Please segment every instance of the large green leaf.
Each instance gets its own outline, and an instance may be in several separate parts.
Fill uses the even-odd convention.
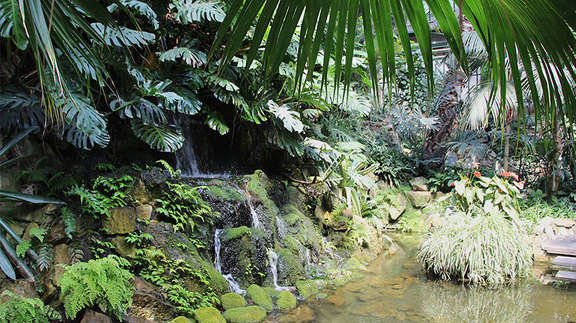
[[[322,1],[284,0],[233,0],[228,15],[223,21],[212,52],[225,43],[224,61],[228,62],[246,45],[243,41],[250,32],[252,25],[257,25],[250,44],[249,63],[258,53],[258,48],[264,44],[263,61],[267,75],[277,73],[293,34],[298,33],[300,37],[296,79],[300,80],[307,72],[305,66],[312,70],[316,58],[320,52],[324,53],[322,84],[326,84],[329,78],[328,71],[330,66],[334,74],[335,90],[343,84],[345,89],[349,87],[357,19],[362,18],[373,88],[377,88],[378,72],[376,68],[376,57],[380,58],[382,66],[382,77],[392,88],[397,68],[394,56],[396,51],[394,38],[398,37],[407,56],[407,63],[412,85],[414,85],[414,69],[410,43],[411,31],[416,39],[425,64],[430,86],[433,85],[433,57],[428,10],[432,12],[451,49],[464,71],[469,71],[468,63],[459,23],[460,19],[448,0],[332,0]],[[507,86],[506,63],[511,62],[512,81],[519,103],[519,114],[525,113],[520,69],[525,70],[538,117],[550,123],[558,113],[573,123],[576,119],[576,98],[570,80],[576,78],[576,0],[463,0],[456,3],[478,33],[488,55],[492,83],[500,92],[501,98],[506,98]],[[556,73],[557,78],[544,77]],[[543,89],[540,96],[537,88]],[[566,108],[557,108],[564,103]],[[324,19],[327,10],[330,14]]]
[[[0,248],[0,268],[6,275],[8,277],[13,280],[17,279],[16,278],[16,274],[8,258]]]
[[[180,129],[174,126],[166,125],[162,125],[148,124],[134,120],[132,123],[132,130],[137,137],[148,144],[153,149],[163,152],[175,152],[182,148],[185,140]]]
[[[62,205],[66,203],[56,199],[27,194],[4,191],[0,190],[0,198],[7,198],[11,199],[15,201],[21,201],[36,204],[55,204]]]

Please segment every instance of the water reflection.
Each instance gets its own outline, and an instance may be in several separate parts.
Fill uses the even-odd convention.
[[[417,239],[406,239],[394,255],[380,258],[369,266],[367,273],[363,278],[353,281],[333,291],[330,296],[323,300],[303,305],[292,312],[273,318],[272,322],[328,322],[341,323],[398,322],[565,322],[576,321],[576,293],[574,289],[561,289],[542,285],[535,281],[525,282],[518,286],[495,289],[465,287],[457,284],[428,280],[415,259]]]

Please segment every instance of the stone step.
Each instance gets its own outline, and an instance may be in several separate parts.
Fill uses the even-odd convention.
[[[576,271],[576,257],[558,256],[553,260],[552,264],[553,266],[566,269],[573,271]]]
[[[576,256],[576,238],[572,238],[568,239],[561,239],[546,241],[542,243],[542,247],[547,253],[551,254],[567,256]]]
[[[558,272],[555,277],[556,279],[564,281],[576,282],[576,272],[566,271],[558,271]]]

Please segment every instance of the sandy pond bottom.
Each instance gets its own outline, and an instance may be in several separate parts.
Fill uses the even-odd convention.
[[[470,288],[447,282],[441,282],[428,279],[417,262],[416,257],[418,237],[411,237],[400,240],[396,254],[380,257],[368,267],[368,271],[364,276],[330,292],[330,296],[325,299],[304,304],[288,313],[272,317],[268,322],[328,322],[332,323],[377,322],[569,322],[576,321],[576,290],[572,287],[555,287],[543,285],[535,280],[526,281],[517,286],[496,289]]]

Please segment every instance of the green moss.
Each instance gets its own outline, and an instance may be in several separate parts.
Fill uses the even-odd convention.
[[[361,271],[366,270],[366,266],[360,262],[357,258],[353,257],[351,257],[344,263],[343,268],[347,270],[356,271]]]
[[[228,309],[247,306],[246,305],[246,301],[243,296],[240,295],[236,293],[228,293],[221,296],[221,300],[223,308],[227,310]]]
[[[215,308],[211,307],[206,307],[204,308],[200,308],[196,310],[195,309],[194,315],[195,313],[195,319],[200,323],[226,323],[226,321],[219,311]]]
[[[301,219],[305,217],[296,206],[289,204],[284,209],[283,213],[285,214],[283,217],[287,224],[291,226],[293,226],[298,223]]]
[[[421,211],[411,208],[405,212],[402,216],[399,221],[399,227],[400,231],[404,232],[421,233],[428,231],[424,222],[424,218]]]
[[[197,257],[197,261],[199,268],[203,274],[203,278],[208,281],[207,285],[217,293],[220,294],[226,293],[229,289],[228,283],[224,277],[218,272],[211,262],[205,260],[201,258]]]
[[[186,317],[182,316],[179,316],[168,323],[195,323],[196,321],[197,320],[190,319]]]
[[[224,312],[224,316],[228,322],[235,323],[243,323],[260,322],[266,318],[266,310],[261,307],[257,306],[248,306],[250,307],[237,308],[233,308],[228,310]]]
[[[292,236],[286,236],[283,241],[284,246],[294,253],[299,253],[300,251],[300,245],[299,241]]]
[[[228,229],[225,232],[224,238],[227,242],[228,241],[244,237],[245,236],[250,236],[252,232],[251,233],[251,229],[245,226],[240,227]]]
[[[247,290],[247,296],[256,304],[262,307],[268,311],[272,311],[273,309],[273,303],[271,298],[265,290],[261,287],[257,285],[253,284],[252,283]]]
[[[325,281],[321,280],[301,280],[296,282],[296,287],[299,293],[302,298],[307,299],[311,296],[320,292],[321,289],[325,287],[326,283]]]
[[[268,294],[269,295],[273,298],[277,298],[279,295],[280,293],[281,292],[271,287],[264,287],[264,289]]]
[[[295,282],[302,274],[305,271],[300,262],[300,257],[298,256],[298,252],[293,252],[289,249],[285,248],[280,248],[276,250],[279,257],[279,261],[282,263],[283,267],[283,271],[282,271],[285,276],[286,280],[290,283]]]
[[[254,174],[248,176],[249,180],[247,188],[249,193],[255,195],[259,196],[257,197],[264,201],[268,199],[267,189],[268,183],[268,179],[265,173],[260,170],[256,170]]]
[[[241,201],[245,201],[247,199],[246,198],[243,194],[232,188],[221,186],[208,186],[208,194],[209,194],[214,197],[227,200]]]
[[[295,308],[297,304],[297,300],[295,296],[289,291],[283,291],[279,294],[277,302],[277,307],[281,310],[289,310]]]

